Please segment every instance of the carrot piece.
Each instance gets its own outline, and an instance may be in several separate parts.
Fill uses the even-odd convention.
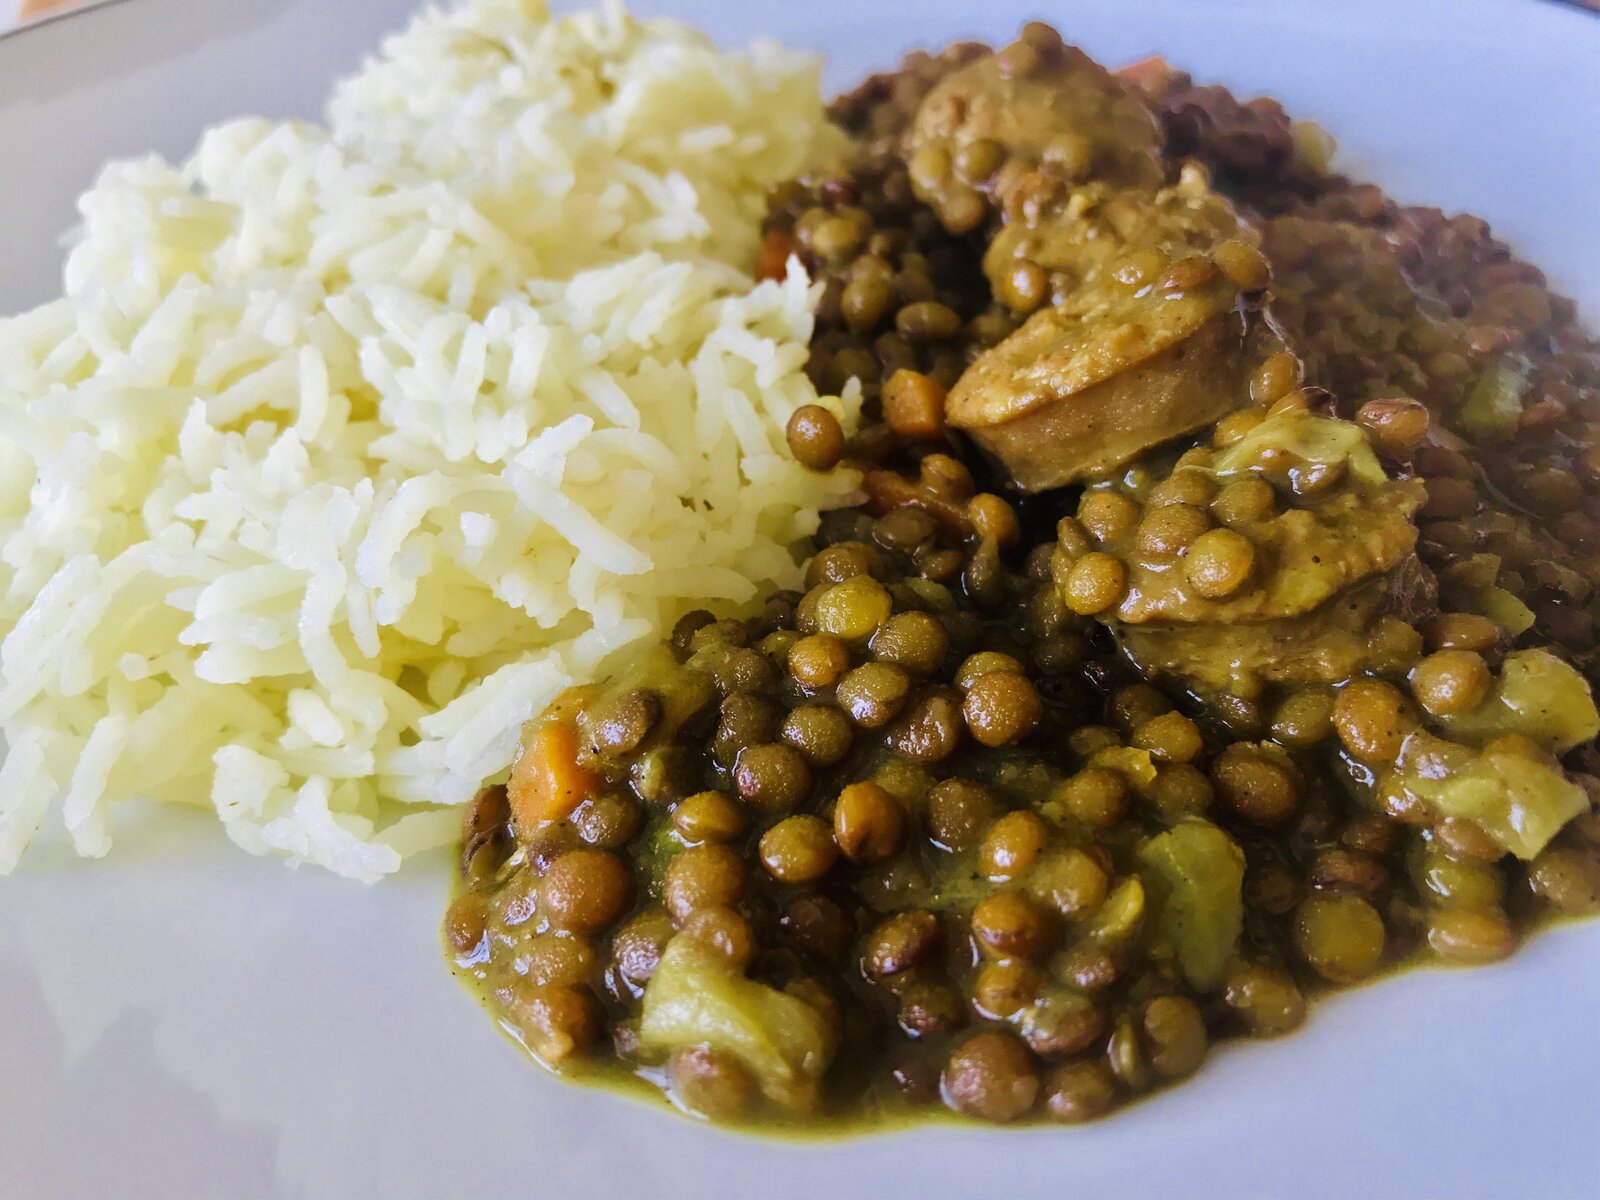
[[[936,441],[945,437],[945,389],[931,377],[907,368],[899,368],[893,374],[882,388],[881,405],[885,421],[895,433],[914,441]]]
[[[765,235],[760,251],[758,271],[758,278],[765,280],[780,280],[786,277],[788,259],[793,250],[793,240],[789,234],[780,230],[772,230]]]
[[[954,502],[920,482],[911,480],[890,469],[873,469],[865,474],[862,485],[867,497],[865,507],[873,515],[882,515],[905,504],[921,508],[931,514],[947,532],[958,537],[970,537],[974,530],[965,506]]]
[[[1156,55],[1129,64],[1117,70],[1116,75],[1136,87],[1149,94],[1159,96],[1173,90],[1180,74],[1163,57]]]
[[[548,720],[535,730],[513,767],[507,788],[508,801],[518,828],[525,831],[566,818],[586,799],[599,789],[602,781],[598,775],[582,766],[578,760],[578,738],[575,724],[568,720]]]

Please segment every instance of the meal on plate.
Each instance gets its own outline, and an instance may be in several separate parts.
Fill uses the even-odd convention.
[[[769,44],[727,53],[681,24],[485,0],[420,18],[332,97],[325,126],[242,120],[209,132],[190,161],[115,163],[84,198],[60,300],[0,323],[0,866],[11,867],[47,818],[88,855],[107,851],[125,798],[207,804],[239,845],[373,881],[416,852],[460,839],[458,882],[443,923],[448,959],[502,1027],[548,1068],[663,1093],[687,1113],[731,1123],[848,1128],[948,1109],[981,1120],[1085,1122],[1196,1072],[1214,1041],[1294,1030],[1316,995],[1410,963],[1502,960],[1541,922],[1600,906],[1600,653],[1600,347],[1561,297],[1475,218],[1402,205],[1334,170],[1325,133],[1152,60],[1111,71],[1036,22],[1010,44],[919,52],[824,107],[814,61]]]

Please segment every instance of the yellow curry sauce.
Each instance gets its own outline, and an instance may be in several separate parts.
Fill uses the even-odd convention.
[[[500,1022],[545,1064],[581,1078],[642,1081],[698,1116],[765,1127],[841,1128],[950,1109],[976,1119],[1086,1121],[1194,1073],[1216,1041],[1292,1031],[1313,995],[1410,963],[1496,961],[1545,918],[1593,911],[1600,889],[1594,594],[1600,538],[1600,355],[1564,301],[1473,218],[1404,207],[1327,169],[1323,141],[1266,100],[1244,104],[1153,61],[1114,76],[1036,24],[1002,50],[962,44],[870,80],[833,110],[855,147],[848,169],[773,190],[761,270],[780,275],[792,251],[823,286],[809,371],[824,391],[862,382],[868,423],[850,440],[821,408],[797,413],[789,444],[806,466],[860,465],[866,500],[825,517],[800,591],[773,594],[758,614],[684,613],[668,644],[535,720],[508,783],[485,789],[468,813],[460,888],[444,921],[448,953]]]

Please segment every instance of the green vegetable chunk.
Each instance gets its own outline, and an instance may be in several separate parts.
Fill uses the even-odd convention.
[[[1120,746],[1107,748],[1097,752],[1090,761],[1091,766],[1115,771],[1121,774],[1136,788],[1146,787],[1156,779],[1157,770],[1151,754],[1146,750]]]
[[[1441,720],[1453,737],[1486,742],[1504,734],[1522,734],[1559,754],[1594,738],[1600,731],[1600,715],[1586,681],[1572,666],[1543,649],[1529,649],[1508,654],[1493,692],[1477,709]]]
[[[750,1070],[768,1099],[788,1109],[804,1109],[814,1100],[817,1082],[829,1067],[835,1048],[833,1033],[820,1013],[802,1000],[744,977],[720,952],[693,938],[680,935],[670,942],[644,993],[640,1030],[642,1044],[649,1049],[664,1052],[700,1044],[732,1056]]]
[[[1346,466],[1351,476],[1367,486],[1382,486],[1388,482],[1388,477],[1372,448],[1367,434],[1359,425],[1298,410],[1288,410],[1264,420],[1242,439],[1218,455],[1213,463],[1212,474],[1220,480],[1256,470],[1264,463],[1287,452],[1309,463]]]
[[[1407,789],[1424,799],[1442,815],[1471,819],[1508,851],[1524,861],[1533,859],[1567,822],[1588,809],[1587,797],[1582,788],[1564,776],[1554,762],[1542,762],[1514,752],[1503,752],[1492,748],[1481,751],[1471,763],[1454,769],[1442,777],[1431,777],[1414,769],[1406,772],[1404,782]]]
[[[1514,594],[1498,586],[1490,586],[1478,592],[1472,609],[1496,621],[1513,636],[1518,636],[1533,626],[1535,622],[1535,615]]]
[[[1171,945],[1189,982],[1202,991],[1216,989],[1243,927],[1242,889],[1245,859],[1241,850],[1225,832],[1206,820],[1187,820],[1141,844],[1136,854],[1155,913],[1155,933]]]
[[[1460,409],[1461,425],[1476,438],[1498,440],[1508,438],[1517,431],[1523,411],[1522,398],[1528,388],[1529,364],[1519,356],[1507,355],[1490,365],[1480,377],[1467,395]]]

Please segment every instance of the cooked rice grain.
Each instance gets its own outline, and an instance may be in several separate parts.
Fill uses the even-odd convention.
[[[236,843],[371,881],[456,833],[455,805],[511,762],[517,725],[570,683],[595,676],[617,652],[655,639],[707,595],[731,608],[798,578],[791,547],[854,488],[851,475],[811,476],[787,457],[782,429],[795,407],[818,400],[804,373],[812,299],[803,278],[751,285],[765,188],[831,153],[813,62],[767,45],[730,55],[676,22],[631,20],[615,9],[554,20],[539,3],[482,0],[450,12],[426,12],[332,98],[328,126],[241,119],[210,131],[181,167],[153,158],[111,164],[80,202],[83,225],[65,266],[64,298],[0,323],[0,722],[9,751],[0,770],[0,870],[10,871],[53,804],[82,854],[110,848],[113,804],[132,798],[212,804]],[[856,404],[824,398],[848,423]]]

